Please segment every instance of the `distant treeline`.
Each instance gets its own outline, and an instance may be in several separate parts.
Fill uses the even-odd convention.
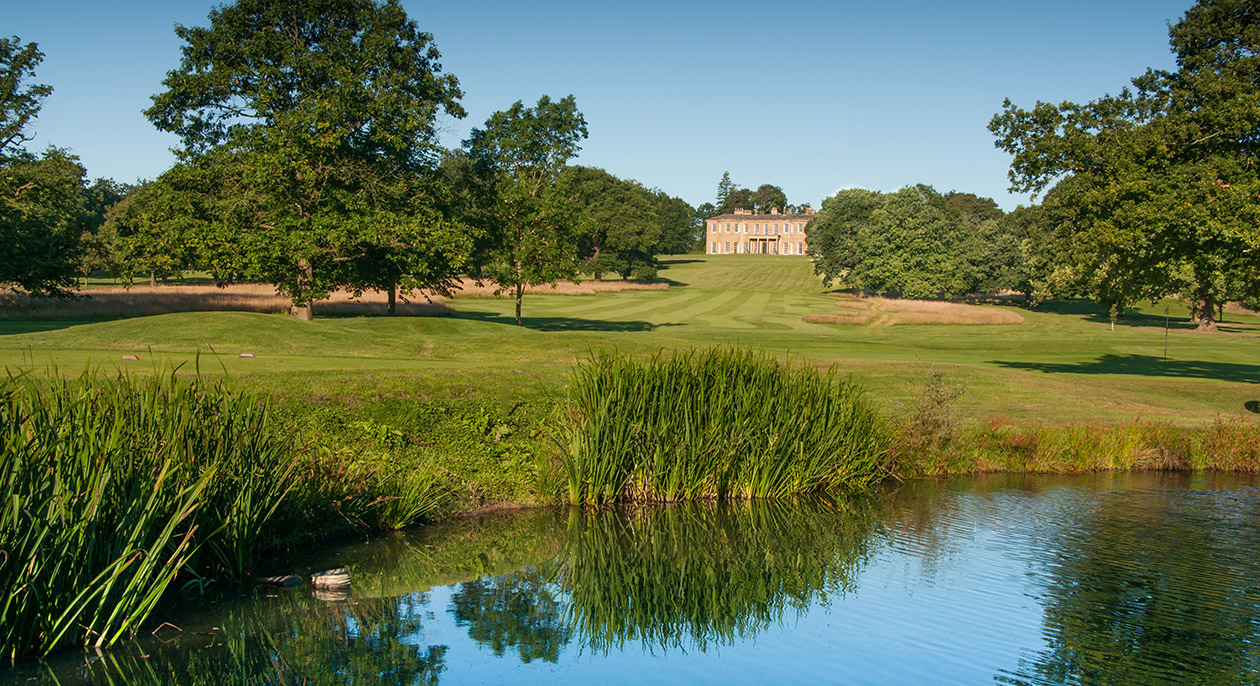
[[[919,184],[890,194],[859,189],[846,189],[825,200],[820,211],[808,226],[809,248],[815,259],[815,270],[831,282],[880,293],[913,298],[948,297],[974,293],[1020,292],[1030,296],[1045,283],[1039,208],[1020,208],[1010,213],[1003,212],[993,200],[968,193],[951,192],[942,195],[929,186]]]

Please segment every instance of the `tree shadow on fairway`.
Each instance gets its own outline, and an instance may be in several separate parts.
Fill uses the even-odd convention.
[[[634,332],[651,331],[659,326],[645,321],[623,321],[587,319],[572,317],[536,317],[522,316],[522,327],[533,330],[553,332],[561,331],[620,332]],[[514,317],[507,314],[488,312],[472,312],[463,311],[450,315],[456,318],[501,324],[515,325]]]
[[[1106,354],[1090,362],[1072,363],[1042,363],[1007,361],[992,361],[997,365],[1008,368],[1049,373],[1129,375],[1156,377],[1195,378],[1250,383],[1260,383],[1260,365],[1170,359],[1166,361],[1159,357],[1144,355],[1124,355]]]

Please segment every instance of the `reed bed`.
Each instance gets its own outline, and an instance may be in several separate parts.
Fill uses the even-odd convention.
[[[705,349],[669,356],[657,355],[643,361],[613,354],[600,354],[577,366],[571,377],[568,397],[561,409],[557,434],[571,504],[637,500],[675,501],[711,498],[767,498],[839,488],[861,488],[888,476],[889,439],[884,422],[854,384],[810,368],[794,369],[765,354],[729,349]]]
[[[74,379],[9,379],[0,384],[0,585],[0,652],[9,662],[29,654],[46,654],[62,644],[105,646],[136,630],[180,573],[200,585],[213,576],[236,577],[244,574],[263,528],[288,490],[293,458],[290,449],[271,429],[267,405],[210,382],[180,383],[172,374],[145,378],[103,378],[89,373]]]

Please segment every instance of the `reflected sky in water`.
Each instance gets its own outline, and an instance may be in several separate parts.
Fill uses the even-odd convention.
[[[1256,534],[1260,503],[1255,478],[1226,475],[1107,474],[1069,477],[993,477],[910,483],[872,498],[596,510],[543,510],[482,518],[328,551],[322,560],[289,561],[301,568],[349,565],[355,584],[346,598],[314,598],[309,589],[257,591],[247,598],[173,612],[184,633],[117,647],[89,664],[72,654],[7,675],[11,683],[467,684],[472,683],[779,683],[1228,684],[1260,682],[1260,538]]]

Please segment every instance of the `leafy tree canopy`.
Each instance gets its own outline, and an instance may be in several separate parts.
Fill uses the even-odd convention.
[[[1029,111],[1007,102],[990,123],[999,147],[1013,155],[1011,171],[1012,190],[1038,192],[1049,189],[1043,203],[1062,255],[1054,286],[1063,291],[1082,291],[1118,311],[1141,299],[1180,293],[1193,304],[1201,330],[1215,330],[1215,311],[1222,301],[1260,296],[1260,129],[1260,7],[1250,0],[1200,0],[1169,32],[1177,70],[1151,70],[1132,80],[1133,88],[1084,104],[1039,102]]]
[[[782,209],[796,209],[789,205],[786,195],[780,187],[765,183],[755,190],[739,187],[731,181],[729,172],[724,172],[719,183],[714,213],[706,216],[731,213],[738,209],[745,209],[763,212],[768,212],[773,208]]]
[[[33,76],[36,67],[44,57],[34,42],[23,45],[17,36],[0,39],[0,159],[19,152],[24,144],[32,139],[27,130],[28,125],[34,120],[45,98],[52,93],[52,88],[45,84],[31,84],[26,82]]]
[[[558,187],[558,179],[589,133],[572,94],[556,101],[543,94],[534,107],[526,107],[518,100],[508,110],[492,114],[482,128],[474,129],[464,144],[473,163],[472,168],[488,176],[493,182],[493,205],[478,212],[491,233],[475,263],[476,273],[513,292],[516,302],[515,322],[520,325],[524,288],[576,277],[578,269],[578,218]]]
[[[36,296],[67,296],[77,280],[82,250],[81,235],[90,226],[91,214],[84,188],[85,170],[76,157],[65,150],[51,147],[38,157],[22,147],[34,137],[27,130],[37,115],[43,100],[52,92],[51,86],[28,83],[43,56],[35,43],[22,44],[17,37],[0,39],[0,287],[18,288]]]
[[[822,208],[809,225],[810,253],[814,257],[815,271],[828,280],[852,287],[916,298],[950,296],[973,292],[1022,288],[1028,279],[1024,269],[1024,246],[1020,239],[1009,235],[1010,228],[994,201],[969,194],[951,193],[943,196],[927,185],[911,186],[890,194],[858,189],[845,189],[824,201]]]
[[[184,165],[165,179],[178,189],[203,196],[184,205],[198,207],[202,216],[199,243],[211,251],[203,257],[221,281],[246,273],[258,274],[292,297],[297,316],[309,318],[311,301],[338,287],[393,290],[400,284],[445,289],[457,273],[471,238],[466,229],[438,216],[426,176],[438,160],[437,123],[439,115],[463,116],[458,81],[442,71],[431,34],[421,32],[396,0],[317,0],[295,3],[241,0],[211,11],[209,27],[175,28],[185,43],[180,68],[170,72],[146,114],[158,128],[181,136]]]

